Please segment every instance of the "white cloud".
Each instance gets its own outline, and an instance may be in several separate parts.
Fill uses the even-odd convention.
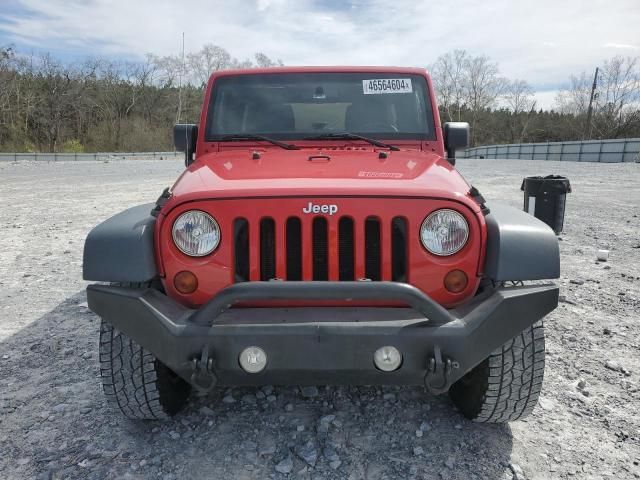
[[[111,54],[137,57],[149,52],[159,54],[178,53],[181,43],[181,33],[185,32],[187,50],[196,50],[206,42],[225,46],[235,57],[248,58],[259,50],[288,64],[361,64],[426,66],[443,53],[454,48],[466,49],[475,54],[487,54],[499,63],[503,75],[556,89],[571,74],[590,69],[615,53],[629,54],[637,43],[640,12],[637,0],[616,0],[615,8],[606,0],[540,0],[533,2],[506,0],[460,0],[456,3],[407,0],[261,0],[233,1],[189,0],[12,0],[23,9],[0,13],[0,44],[8,41],[55,51],[71,50],[83,54]]]
[[[546,91],[538,91],[535,93],[536,105],[536,110],[542,109],[545,110],[549,110],[554,107],[555,103],[555,99],[558,93],[558,90],[548,90]]]
[[[626,50],[636,50],[640,49],[640,46],[636,45],[623,44],[615,43],[607,43],[603,46],[606,48],[610,48]]]

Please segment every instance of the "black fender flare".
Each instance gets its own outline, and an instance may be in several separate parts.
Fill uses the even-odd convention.
[[[485,218],[487,229],[486,255],[484,273],[485,277],[498,281],[538,280],[559,278],[560,272],[559,242],[553,230],[543,222],[523,211],[509,206],[497,204],[490,204],[490,212]]]
[[[103,222],[91,230],[85,241],[83,257],[83,280],[115,282],[149,282],[158,275],[155,259],[154,244],[154,233],[156,218],[150,214],[154,204],[145,204],[124,210]]]

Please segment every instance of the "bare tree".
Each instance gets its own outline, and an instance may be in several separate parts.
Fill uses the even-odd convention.
[[[506,105],[513,113],[529,112],[536,104],[533,88],[524,80],[517,79],[506,83],[503,98]]]
[[[147,57],[135,62],[119,62],[97,57],[69,64],[50,56],[24,55],[8,46],[0,47],[0,150],[7,151],[105,151],[171,148],[171,125],[175,122],[179,99],[179,79],[183,74],[181,121],[198,122],[204,85],[212,71],[229,68],[281,65],[260,52],[249,59],[237,60],[220,47],[210,46],[192,54],[185,66],[177,55]],[[443,120],[468,120],[472,126],[472,142],[479,144],[532,141],[574,140],[582,137],[585,127],[592,80],[591,74],[572,77],[571,84],[558,95],[558,111],[536,111],[531,87],[523,80],[507,82],[500,76],[497,65],[485,56],[474,56],[461,49],[441,55],[431,68],[438,95]],[[593,106],[592,129],[595,137],[640,136],[640,59],[615,57],[603,63]]]
[[[605,62],[602,71],[601,87],[598,91],[595,110],[598,114],[594,116],[593,128],[601,138],[616,138],[626,135],[630,126],[640,122],[640,61],[638,57],[633,58],[616,56]]]
[[[629,135],[631,131],[640,125],[640,60],[638,56],[634,58],[617,56],[604,61],[603,65],[599,70],[591,123],[587,128],[600,138],[619,138]],[[561,90],[556,97],[556,106],[560,112],[586,118],[592,86],[592,78],[590,74],[583,72],[578,76],[571,76],[569,85]]]
[[[140,65],[132,62],[112,62],[104,61],[101,66],[99,72],[101,83],[97,98],[97,105],[101,117],[108,122],[109,127],[108,132],[109,137],[108,141],[119,150],[122,145],[123,122],[127,118],[138,101],[141,87],[135,80],[140,70]]]
[[[257,67],[265,67],[282,66],[283,62],[280,60],[271,60],[268,56],[261,52],[257,52],[254,57]]]
[[[472,113],[472,123],[476,123],[475,122],[479,113],[494,106],[498,98],[504,91],[507,81],[499,75],[498,65],[487,56],[476,56],[468,59],[465,66],[464,94],[468,105]]]
[[[156,80],[156,86],[163,88],[172,88],[178,85],[180,76],[183,71],[183,65],[180,57],[176,55],[162,56],[162,57],[151,54],[147,54],[147,58],[149,62],[153,63],[157,71]],[[185,73],[188,77],[190,75],[189,66],[188,64],[184,66]]]
[[[479,126],[481,117],[495,104],[498,98],[503,92],[507,81],[499,75],[498,65],[486,56],[472,56],[463,50],[454,50],[443,55],[438,58],[432,68],[434,83],[439,98],[440,104],[449,120],[468,120],[471,125],[471,142],[473,146],[476,135],[475,131]]]
[[[0,48],[0,143],[6,143],[10,136],[13,126],[12,104],[13,97],[12,92],[14,91],[17,74],[15,67],[15,53],[12,46],[4,46]]]
[[[526,132],[531,116],[535,112],[536,102],[533,89],[526,81],[517,79],[506,83],[503,98],[505,104],[511,113],[509,125],[510,129],[510,143],[522,142]]]
[[[61,64],[49,54],[45,54],[38,59],[38,69],[35,79],[37,85],[36,96],[35,113],[31,118],[31,127],[35,133],[34,138],[38,144],[52,152],[58,151],[58,147],[65,128],[71,116],[71,106],[75,99],[73,95],[73,89],[76,73],[73,66]]]
[[[560,89],[555,99],[555,106],[558,111],[562,113],[577,115],[586,114],[589,102],[591,87],[591,78],[584,71],[578,76],[570,75],[570,86]]]
[[[138,64],[138,68],[134,72],[134,82],[138,87],[140,92],[138,101],[145,119],[150,121],[162,99],[162,93],[156,88],[160,83],[161,71],[153,56],[147,55],[145,61]]]
[[[465,88],[465,75],[467,63],[469,56],[465,50],[454,50],[438,57],[436,61],[430,68],[435,88],[438,94],[440,107],[445,111],[449,121],[460,121],[462,108],[465,102],[464,94]]]
[[[204,84],[212,71],[231,68],[282,64],[279,60],[273,61],[263,53],[255,55],[256,64],[251,60],[238,61],[220,47],[208,45],[201,50],[190,55],[190,61],[183,65],[182,59],[176,55],[162,56],[147,55],[142,61],[130,62],[109,61],[103,58],[89,58],[81,62],[65,63],[49,55],[39,56],[22,55],[10,46],[0,46],[0,149],[6,151],[81,151],[171,148],[170,126],[175,122],[179,102],[178,87],[180,77],[184,77],[182,88],[182,120],[194,122],[198,120]]]
[[[228,51],[221,47],[206,43],[200,51],[187,54],[187,63],[192,74],[195,82],[200,85],[205,85],[213,72],[232,68],[237,64],[236,60],[232,58]]]
[[[91,132],[95,115],[97,112],[96,104],[97,84],[96,85],[97,78],[96,74],[101,62],[98,58],[89,58],[76,67],[71,89],[71,95],[74,99],[70,107],[70,120],[68,124],[69,131],[66,140],[71,143],[75,144],[76,151],[83,149],[82,145],[86,143]]]
[[[1,87],[2,93],[1,103],[2,123],[5,128],[4,138],[7,143],[20,150],[32,148],[32,142],[36,140],[32,119],[35,114],[36,108],[39,98],[39,90],[36,75],[37,68],[33,57],[26,57],[18,55],[13,49],[7,49],[3,66]]]

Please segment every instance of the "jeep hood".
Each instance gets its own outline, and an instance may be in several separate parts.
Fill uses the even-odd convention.
[[[380,158],[380,151],[370,148],[354,147],[350,149],[326,149],[308,148],[297,150],[268,149],[256,150],[228,150],[204,155],[186,169],[173,186],[171,204],[210,198],[284,196],[395,196],[432,197],[453,199],[464,202],[477,211],[478,206],[468,196],[470,186],[450,163],[435,153],[416,150],[384,151],[386,158]]]

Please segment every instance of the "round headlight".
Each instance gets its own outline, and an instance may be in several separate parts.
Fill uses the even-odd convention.
[[[216,249],[220,241],[220,229],[216,221],[207,213],[197,210],[191,210],[182,214],[175,220],[172,230],[172,236],[175,244],[178,249],[185,254],[190,256],[199,257],[207,255]]]
[[[420,238],[423,245],[429,252],[439,256],[446,256],[451,255],[459,251],[466,244],[469,233],[469,227],[464,217],[459,213],[450,209],[440,209],[430,214],[423,222],[420,231]]]

